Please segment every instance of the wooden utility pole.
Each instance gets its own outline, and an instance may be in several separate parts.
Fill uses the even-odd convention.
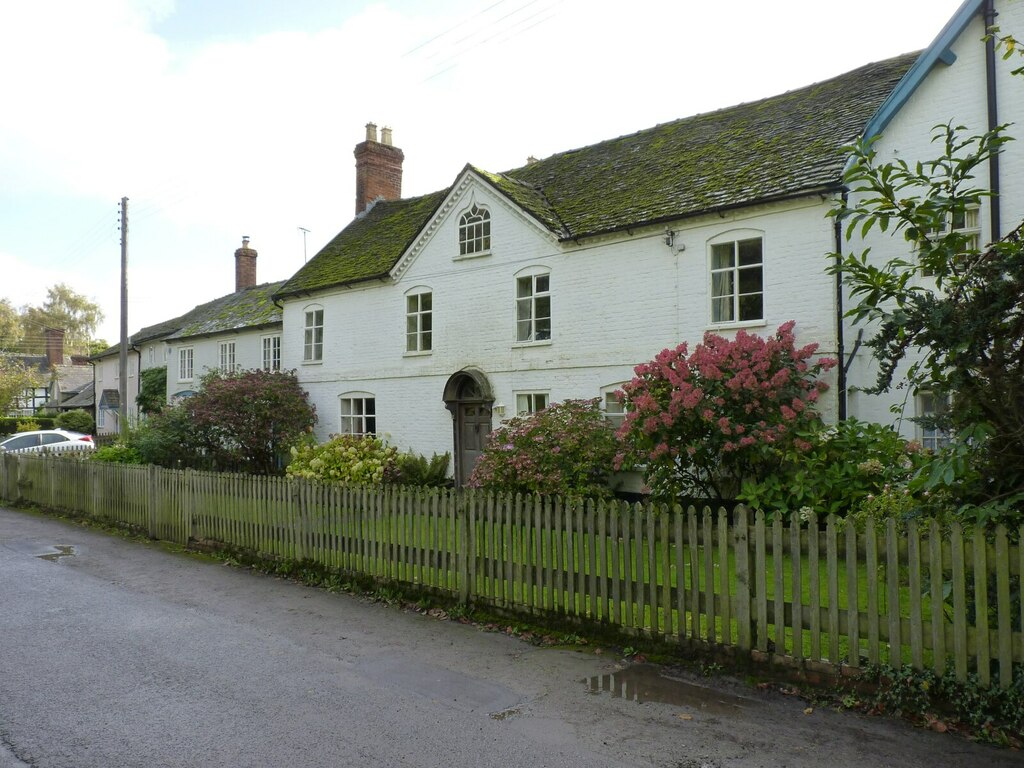
[[[119,374],[119,408],[118,431],[122,435],[127,432],[128,422],[128,361],[127,278],[128,230],[128,197],[121,197],[121,276],[120,309]]]

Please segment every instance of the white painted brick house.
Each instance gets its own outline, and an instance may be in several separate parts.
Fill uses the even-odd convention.
[[[829,252],[872,246],[876,254],[907,253],[905,241],[875,234],[865,244],[842,241],[827,213],[844,194],[845,146],[864,135],[884,134],[877,146],[881,157],[928,158],[939,151],[930,142],[933,125],[953,120],[980,132],[988,125],[988,72],[998,95],[998,123],[1024,118],[1021,87],[1009,75],[1012,63],[996,58],[987,69],[982,0],[967,0],[928,50],[861,67],[837,78],[761,101],[700,115],[550,157],[501,174],[466,166],[447,190],[416,198],[400,198],[402,153],[370,124],[365,141],[357,146],[357,217],[275,294],[283,309],[283,366],[296,369],[319,414],[318,437],[340,432],[380,434],[404,450],[454,453],[456,480],[466,478],[488,433],[501,419],[569,398],[601,397],[615,410],[614,391],[632,376],[633,366],[682,341],[697,344],[706,331],[771,333],[786,320],[795,320],[799,343],[817,341],[821,351],[846,363],[833,372],[823,409],[828,420],[848,416],[890,422],[894,398],[870,398],[853,388],[873,382],[872,365],[841,309],[851,299],[827,272]],[[1022,141],[1003,154],[999,205],[1002,227],[993,227],[988,204],[972,220],[982,243],[1001,235],[1024,219]],[[1024,30],[1024,13],[1018,4],[998,2],[999,22],[1006,31]]]
[[[243,238],[242,247],[235,251],[236,280],[234,292],[197,306],[179,317],[142,329],[131,336],[129,345],[128,370],[129,421],[134,424],[138,417],[139,371],[167,366],[167,401],[193,394],[205,372],[211,370],[230,371],[252,369],[281,370],[281,311],[272,301],[273,293],[282,287],[282,282],[256,284],[257,251],[249,246],[249,238]],[[115,345],[92,358],[95,372],[97,430],[99,434],[118,433],[119,377],[119,346]]]

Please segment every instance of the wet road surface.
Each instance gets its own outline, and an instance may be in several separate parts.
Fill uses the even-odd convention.
[[[899,722],[820,710],[805,715],[803,701],[704,678],[667,679],[656,666],[626,666],[610,655],[536,648],[514,638],[310,588],[24,512],[0,509],[0,768],[118,768],[122,766],[588,766],[654,766],[676,768],[897,766],[911,768],[1024,766],[1021,755],[918,730]]]

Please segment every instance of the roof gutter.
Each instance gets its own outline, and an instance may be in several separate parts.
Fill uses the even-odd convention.
[[[994,8],[994,0],[985,0],[983,12],[986,35],[985,49],[988,123],[989,134],[998,127],[998,114],[995,57],[995,39],[990,30],[994,27],[997,14]],[[990,212],[990,242],[997,242],[1001,237],[1000,163],[1000,152],[993,152],[989,158],[989,187],[991,195]]]
[[[842,268],[843,252],[842,217],[837,215],[834,220],[835,262],[836,349],[837,364],[837,409],[838,421],[846,421],[848,412],[847,383],[847,375],[850,362],[845,360],[845,335],[844,284]],[[848,191],[844,188],[841,192],[842,205],[844,211],[848,201]]]

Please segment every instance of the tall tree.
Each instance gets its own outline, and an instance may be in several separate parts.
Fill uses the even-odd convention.
[[[21,318],[24,337],[21,349],[26,352],[40,353],[45,351],[45,328],[60,328],[65,330],[64,345],[67,352],[82,354],[89,354],[91,341],[98,325],[104,319],[104,314],[98,304],[63,283],[59,283],[47,289],[47,297],[41,306],[27,306],[23,308]]]
[[[4,298],[0,300],[0,351],[11,351],[17,349],[22,337],[21,319],[17,310],[8,299]]]
[[[10,412],[15,408],[18,399],[27,388],[39,385],[41,380],[37,371],[28,368],[18,361],[0,356],[0,415],[4,415]]]

